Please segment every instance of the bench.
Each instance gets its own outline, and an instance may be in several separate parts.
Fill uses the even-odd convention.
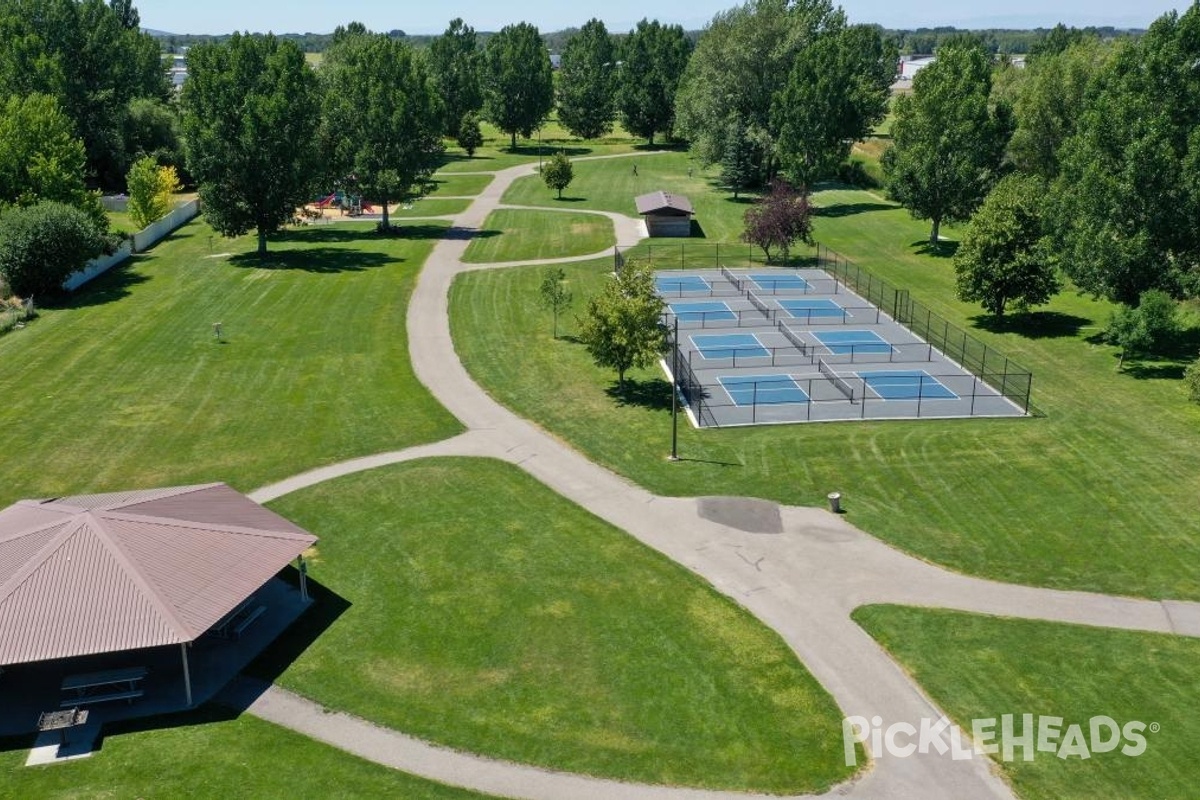
[[[233,627],[233,634],[234,638],[238,638],[260,617],[267,611],[266,605],[259,605],[251,611],[243,616]]]
[[[218,638],[234,639],[238,638],[260,617],[267,611],[267,607],[263,605],[253,607],[254,597],[249,597],[222,618],[207,633]]]
[[[125,700],[130,703],[144,694],[140,684],[149,671],[145,666],[134,667],[73,675],[64,678],[60,687],[65,696],[60,703],[61,708],[119,700]]]

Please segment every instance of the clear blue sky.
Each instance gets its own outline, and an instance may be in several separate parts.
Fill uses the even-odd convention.
[[[445,2],[415,2],[408,0],[214,0],[135,0],[144,27],[178,33],[224,33],[236,30],[287,32],[331,32],[337,25],[357,20],[376,30],[402,29],[411,34],[440,33],[452,18],[459,16],[478,30],[496,30],[511,22],[530,21],[546,32],[579,25],[598,15],[612,31],[626,31],[644,16],[656,17],[662,22],[683,24],[687,29],[701,28],[716,12],[739,4],[736,0],[691,0],[685,3],[663,3],[652,7],[640,0],[609,0],[576,3],[565,0],[526,0],[512,3],[499,0],[449,0]],[[963,27],[1047,27],[1061,21],[1069,25],[1112,25],[1120,27],[1144,27],[1167,10],[1184,10],[1190,3],[1150,2],[1145,4],[1102,0],[918,0],[847,0],[841,3],[852,22],[872,22],[895,28],[947,25]]]

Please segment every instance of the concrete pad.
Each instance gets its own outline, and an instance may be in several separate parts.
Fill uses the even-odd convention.
[[[778,534],[783,532],[782,516],[778,505],[772,502],[759,499],[742,497],[701,497],[696,500],[697,511],[702,518],[734,529],[752,533]]]
[[[59,731],[50,731],[39,734],[24,766],[37,766],[60,763],[89,757],[93,754],[95,745],[99,738],[101,728],[100,724],[88,724],[68,730],[66,746],[61,745],[62,738]]]

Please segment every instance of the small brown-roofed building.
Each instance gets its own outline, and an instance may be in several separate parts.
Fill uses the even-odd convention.
[[[224,484],[218,483],[173,488],[22,501],[0,511],[0,667],[176,645],[181,646],[188,705],[192,702],[186,646],[203,636],[315,543],[317,538]]]
[[[645,219],[648,234],[652,237],[689,237],[691,233],[691,221],[694,214],[694,209],[688,198],[681,195],[674,195],[661,190],[637,197],[635,201],[638,213]]]

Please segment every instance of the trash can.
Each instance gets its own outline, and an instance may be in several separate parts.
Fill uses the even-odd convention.
[[[831,512],[836,514],[841,513],[841,496],[840,492],[830,492],[827,496]]]

